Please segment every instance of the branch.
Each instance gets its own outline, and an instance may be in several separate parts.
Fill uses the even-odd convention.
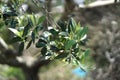
[[[116,2],[115,0],[99,0],[94,2],[93,2],[87,5],[81,5],[80,3],[79,7],[82,8],[90,8],[102,6],[114,4],[119,4],[120,2],[120,1]]]
[[[8,46],[4,40],[0,37],[0,52],[4,51],[4,50],[8,49]]]
[[[71,14],[75,9],[76,4],[75,4],[74,0],[65,0],[64,9],[64,11],[60,20],[65,21],[66,21],[70,18],[67,16],[71,15]]]
[[[41,60],[41,58],[38,58],[34,63],[32,67],[39,68],[45,65],[47,65],[52,61],[50,59],[46,60],[45,59]]]
[[[17,56],[14,54],[19,54],[17,53],[12,50],[8,50],[4,51],[4,52],[0,54],[0,64],[4,64],[14,67],[22,67],[26,66],[24,63],[20,62],[17,60]]]

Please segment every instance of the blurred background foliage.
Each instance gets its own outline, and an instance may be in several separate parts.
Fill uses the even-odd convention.
[[[16,68],[7,66],[0,65],[0,71],[1,69],[0,75],[0,79],[3,80],[25,80],[24,76],[21,70],[21,69]]]

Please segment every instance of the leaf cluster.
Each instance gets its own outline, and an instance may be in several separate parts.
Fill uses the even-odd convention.
[[[74,63],[76,65],[81,65],[81,63],[84,63],[84,60],[87,55],[88,55],[89,51],[87,48],[87,50],[81,47],[84,46],[85,46],[85,42],[87,41],[87,32],[88,28],[86,27],[81,27],[79,22],[78,25],[73,18],[71,18],[63,29],[60,24],[59,28],[60,27],[59,29],[52,27],[45,31],[41,34],[38,33],[43,30],[42,22],[46,19],[44,18],[46,17],[42,16],[38,19],[37,20],[35,16],[31,16],[33,17],[28,17],[28,21],[26,25],[25,25],[23,29],[19,30],[11,28],[8,29],[13,32],[16,36],[13,38],[13,42],[20,42],[19,52],[22,52],[24,50],[25,46],[24,44],[27,44],[26,49],[28,49],[31,45],[32,44],[36,46],[36,48],[40,48],[41,50],[41,54],[45,59],[49,59],[53,60],[54,59],[58,59],[63,60],[69,63]],[[36,21],[38,22],[40,23],[36,23]]]
[[[18,13],[15,11],[14,10],[12,11],[6,8],[2,15],[2,17],[5,22],[5,24],[10,26],[11,27],[7,28],[15,34],[11,42],[16,43],[14,42],[19,42],[19,52],[22,53],[24,49],[28,49],[32,44],[36,46],[36,48],[40,48],[41,50],[40,52],[44,59],[51,59],[49,60],[59,59],[65,61],[69,63],[72,63],[76,65],[80,65],[85,62],[85,57],[87,57],[89,53],[89,49],[82,48],[84,47],[87,40],[87,36],[88,28],[86,27],[81,27],[80,23],[76,23],[76,21],[72,18],[66,23],[62,24],[58,24],[57,26],[59,25],[59,28],[55,27],[48,27],[48,30],[44,31],[43,30],[43,23],[45,20],[45,16],[43,15],[39,17],[37,16],[36,18],[35,14],[29,15],[24,15],[23,18],[18,16]],[[43,33],[40,33],[41,32]]]

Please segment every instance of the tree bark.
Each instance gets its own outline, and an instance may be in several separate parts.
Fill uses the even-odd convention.
[[[49,64],[51,60],[42,60],[42,61],[38,59],[36,62],[34,62],[33,66],[29,67],[29,66],[22,67],[23,72],[25,76],[25,80],[40,80],[39,75],[38,77],[39,69],[44,66]]]
[[[48,30],[48,26],[50,26],[51,25],[50,20],[50,14],[52,7],[52,0],[45,0],[45,5],[44,3],[45,6],[44,13],[46,17],[45,21],[43,22],[44,30]]]
[[[41,60],[41,57],[37,59],[37,60],[33,62],[33,65],[29,66],[24,62],[20,62],[17,58],[16,60],[17,54],[20,54],[16,52],[15,52],[12,50],[7,50],[2,53],[0,53],[0,64],[6,64],[12,67],[14,67],[21,68],[24,74],[25,80],[40,80],[38,75],[39,71],[40,68],[44,66],[49,64],[51,61],[52,60],[47,59],[49,60]]]
[[[22,69],[25,76],[25,80],[40,80],[38,75],[39,69],[40,68],[24,68]]]
[[[67,21],[69,19],[69,15],[74,11],[75,7],[76,4],[75,4],[74,0],[65,0],[64,11],[60,20],[65,21]]]

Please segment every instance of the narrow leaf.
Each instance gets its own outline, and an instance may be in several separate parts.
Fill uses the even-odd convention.
[[[39,39],[39,40],[36,44],[37,49],[38,48],[45,47],[47,43],[47,42],[41,39]]]
[[[51,45],[50,47],[50,51],[51,50],[54,52],[58,52],[59,50],[59,48],[55,47],[57,46]]]
[[[22,37],[23,36],[24,37],[28,34],[30,29],[33,25],[33,24],[30,18],[28,18],[28,23],[25,27],[23,33]]]
[[[35,43],[35,33],[33,31],[31,37],[32,38],[32,42]]]
[[[17,36],[15,37],[13,37],[11,41],[11,43],[16,43],[17,42],[22,41],[21,37]]]
[[[68,23],[68,31],[70,34],[71,30],[74,34],[77,24],[73,18],[71,18]]]
[[[59,35],[62,36],[68,36],[67,32],[60,32]]]
[[[38,21],[37,24],[41,24],[45,19],[45,16],[41,16]]]
[[[54,58],[56,59],[61,59],[66,58],[68,54],[66,53],[61,53],[63,54],[59,54],[59,55]]]
[[[86,57],[87,59],[89,52],[90,54],[90,50],[88,48],[86,51],[85,49],[85,53],[84,51],[81,58],[81,63],[85,63]]]
[[[69,49],[77,42],[74,40],[70,40],[68,41],[67,41],[65,45],[65,49]]]
[[[41,53],[44,57],[45,56],[47,52],[47,48],[45,47],[44,47],[41,49]]]
[[[31,18],[34,25],[36,25],[36,18],[34,13],[33,12]]]
[[[13,28],[7,28],[11,31],[17,36],[21,37],[20,32],[17,30]]]
[[[27,49],[31,46],[32,42],[32,41],[31,39],[27,45],[26,49]]]
[[[35,30],[37,34],[40,30],[43,30],[43,26],[42,25],[38,25],[39,26],[36,26]]]
[[[88,28],[86,27],[82,28],[84,29],[81,28],[79,32],[77,34],[79,39],[83,38],[87,33],[88,32]]]
[[[50,29],[49,32],[53,35],[57,35],[58,33],[59,32],[54,29]]]
[[[87,57],[90,52],[90,49],[87,49],[84,54],[84,57]]]
[[[66,26],[65,22],[62,21],[58,21],[58,25],[59,25],[62,31],[66,31]]]
[[[72,18],[71,17],[72,23],[71,27],[72,26],[75,30],[75,28],[77,25],[76,21]]]
[[[81,27],[80,23],[80,21],[76,27],[76,31],[79,31]]]

